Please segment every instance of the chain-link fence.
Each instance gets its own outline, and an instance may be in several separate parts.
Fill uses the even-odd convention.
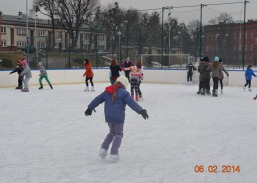
[[[122,19],[117,19],[121,17],[105,17],[109,14],[104,15],[100,14],[96,22],[90,33],[92,46],[84,44],[82,37],[74,46],[70,40],[66,39],[57,44],[53,44],[52,37],[48,36],[29,37],[29,49],[29,55],[26,47],[21,49],[22,52],[8,52],[4,55],[1,51],[0,58],[1,62],[0,69],[9,69],[14,66],[17,59],[28,58],[31,67],[36,68],[37,62],[41,60],[48,69],[62,69],[83,68],[83,59],[88,58],[94,67],[109,67],[112,58],[118,59],[120,65],[124,59],[130,57],[133,61],[140,57],[144,64],[149,68],[184,68],[188,62],[195,62],[200,60],[204,56],[209,56],[211,62],[216,55],[222,59],[225,66],[230,69],[242,69],[249,64],[257,66],[257,30],[256,32],[257,21],[253,20],[246,20],[244,16],[244,9],[247,11],[245,2],[237,2],[233,3],[205,4],[176,7],[170,6],[148,10],[127,10],[122,14]],[[105,36],[103,40],[98,40],[100,34]],[[186,59],[182,59],[186,54]],[[112,18],[112,22],[108,21]]]

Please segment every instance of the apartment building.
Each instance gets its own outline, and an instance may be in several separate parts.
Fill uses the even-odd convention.
[[[3,13],[0,17],[0,21],[1,31],[0,38],[2,47],[1,50],[12,51],[22,48],[26,47],[28,42],[32,47],[43,48],[53,48],[57,50],[62,51],[69,48],[72,43],[72,41],[67,31],[57,24],[54,34],[53,33],[51,21],[47,19],[39,19],[33,14],[28,17],[28,30],[27,27],[27,16],[22,13],[23,12],[18,12],[18,15],[6,15]],[[97,30],[97,33],[90,31],[89,25],[82,25],[79,34],[77,44],[71,48],[76,49],[91,50],[95,49],[95,43],[97,46],[99,51],[102,50],[106,50],[106,32]],[[52,36],[55,35],[54,42]],[[28,31],[28,37],[27,34],[27,29]],[[97,37],[97,40],[94,39]]]
[[[243,35],[244,31],[244,22],[232,23],[226,24],[222,23],[215,25],[210,25],[204,26],[204,40],[203,38],[204,55],[208,55],[211,58],[218,56],[224,60],[226,64],[241,64],[243,59],[243,54],[244,56],[245,64],[257,65],[257,21],[252,20],[248,20],[245,25],[245,36]],[[245,37],[245,42],[243,41]],[[243,48],[244,45],[244,50]]]

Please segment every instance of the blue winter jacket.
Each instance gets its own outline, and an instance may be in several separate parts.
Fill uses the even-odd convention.
[[[253,71],[252,69],[247,68],[247,70],[245,72],[245,76],[246,80],[252,80],[252,75],[256,77],[256,76]]]
[[[96,97],[88,106],[89,109],[93,110],[100,104],[104,102],[105,102],[104,106],[105,120],[106,122],[117,123],[124,123],[125,117],[125,113],[126,105],[127,105],[136,112],[139,113],[142,109],[142,107],[135,102],[131,97],[128,91],[126,91],[124,87],[121,85],[119,89],[116,92],[117,97],[115,102],[112,101],[112,92],[111,92],[107,89],[114,86],[111,86],[107,87],[105,91]]]

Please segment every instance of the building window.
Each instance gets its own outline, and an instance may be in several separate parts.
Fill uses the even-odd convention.
[[[2,47],[6,47],[7,45],[6,40],[1,40],[1,45]]]
[[[213,39],[213,35],[211,35],[211,42]]]
[[[233,48],[234,51],[236,51],[236,45],[234,45]]]
[[[255,39],[255,44],[257,44],[257,36]]]
[[[209,46],[207,46],[206,49],[207,52],[209,52]]]
[[[44,36],[45,34],[44,35],[45,31],[43,30],[36,30],[36,35],[39,36]]]
[[[98,50],[104,50],[105,48],[105,46],[103,45],[98,45]]]
[[[26,35],[26,28],[17,28],[17,35]]]
[[[241,33],[240,31],[239,38],[240,40],[241,38]]]
[[[105,36],[102,34],[103,35],[98,35],[98,40],[102,41],[105,40]]]
[[[26,47],[26,41],[17,41],[17,47]]]
[[[247,31],[245,34],[245,39],[247,39]]]
[[[253,39],[253,33],[251,31],[250,38],[251,39]]]
[[[236,38],[237,34],[235,32],[234,34],[234,40],[236,40]]]
[[[88,40],[90,39],[90,34],[86,33],[88,34],[85,34],[85,39]]]
[[[250,45],[250,51],[254,50],[252,49],[252,45]]]
[[[246,52],[247,50],[247,46],[246,44],[244,48],[245,50]]]
[[[6,27],[1,27],[1,32],[2,34],[6,34]]]
[[[239,51],[241,51],[241,45],[239,45]]]
[[[44,42],[37,42],[37,48],[46,48],[46,43]]]

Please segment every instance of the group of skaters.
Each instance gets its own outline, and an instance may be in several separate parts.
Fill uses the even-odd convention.
[[[141,82],[143,79],[143,69],[142,64],[140,59],[135,60],[135,64],[131,61],[129,57],[122,63],[121,67],[120,65],[119,65],[117,60],[116,59],[112,59],[110,66],[109,79],[111,84],[113,85],[120,76],[120,72],[124,70],[125,76],[129,81],[131,88],[131,98],[137,102],[141,99],[142,101],[143,97],[140,87]],[[85,78],[86,87],[84,91],[95,91],[93,80],[94,74],[91,65],[90,61],[88,59],[84,59],[85,72],[83,75]],[[90,81],[91,85],[91,90],[89,89],[89,85],[88,81]]]
[[[210,88],[210,79],[212,78],[213,81],[212,96],[217,97],[219,92],[218,93],[219,82],[220,84],[220,93],[223,94],[223,86],[224,72],[229,78],[229,74],[224,67],[221,59],[217,56],[216,55],[214,59],[211,63],[207,55],[201,59],[198,67],[199,77],[199,90],[196,94],[203,95],[211,95]],[[252,76],[256,77],[255,73],[253,72],[251,64],[250,66],[249,64],[245,72],[245,78],[246,82],[243,88],[245,90],[248,85],[248,91],[252,92],[251,85]],[[191,65],[190,67],[195,70],[194,66]],[[257,94],[254,98],[255,101],[257,98]],[[192,77],[191,80],[192,82]]]
[[[229,74],[228,73],[225,69],[222,62],[222,58],[221,60],[217,55],[211,63],[207,55],[201,59],[198,67],[199,77],[199,90],[197,93],[197,94],[206,95],[204,94],[211,95],[210,86],[210,81],[211,77],[213,81],[212,96],[214,97],[218,97],[218,88],[220,82],[220,93],[223,94],[223,83],[224,75],[223,73],[224,71],[228,78]]]
[[[29,66],[29,62],[28,64],[27,60],[23,59],[24,60],[18,60],[17,63],[16,68],[8,74],[11,74],[17,72],[18,76],[18,85],[15,89],[21,90],[23,92],[29,92],[29,81],[32,77],[31,69]],[[42,63],[43,62],[38,62],[38,68],[40,72],[39,77],[39,82],[40,86],[39,88],[40,90],[44,88],[43,87],[42,80],[45,79],[49,85],[52,90],[53,88],[51,82],[49,81],[47,73],[45,68]]]

